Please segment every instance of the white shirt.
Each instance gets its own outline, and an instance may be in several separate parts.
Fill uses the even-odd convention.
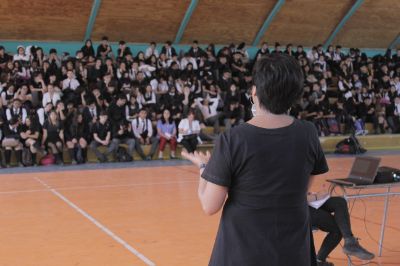
[[[179,132],[177,141],[180,142],[182,141],[184,135],[198,134],[199,133],[201,129],[200,124],[198,120],[193,120],[190,128],[189,120],[186,118],[184,119],[182,119],[179,124],[178,129],[189,130],[187,133],[181,133]]]
[[[217,115],[217,110],[219,99],[219,98],[208,98],[209,104],[208,106],[202,104],[201,101],[204,99],[200,98],[196,98],[195,101],[196,106],[198,106],[203,115],[204,119],[207,119],[216,115]]]
[[[184,57],[181,59],[180,66],[181,70],[187,69],[186,68],[189,63],[191,63],[193,65],[193,69],[196,70],[198,69],[198,66],[196,60],[192,57]]]
[[[398,94],[400,95],[400,80],[398,83],[397,81],[394,85]]]
[[[341,57],[340,53],[334,52],[333,57],[333,61],[337,61],[337,62],[341,61]]]
[[[180,64],[179,60],[177,60],[169,59],[167,62],[167,67],[170,67],[173,62],[177,63],[177,64],[180,69]]]
[[[162,81],[164,82],[160,82],[158,85],[158,88],[159,92],[163,93],[167,93],[169,89],[169,86],[167,81]]]
[[[140,138],[142,133],[147,130],[148,131],[147,136],[150,137],[153,135],[153,131],[152,124],[150,120],[151,119],[142,119],[139,117],[137,118],[132,120],[132,127],[134,134],[136,138]]]
[[[151,96],[150,100],[146,100],[143,94],[142,94],[138,97],[138,101],[141,105],[146,104],[156,104],[156,97],[154,92],[151,92]]]
[[[157,49],[152,49],[152,47],[150,46],[146,49],[145,54],[145,58],[148,58],[152,56],[153,55],[157,56],[155,57],[157,58],[159,57],[159,53],[158,53]]]
[[[63,84],[63,90],[69,88],[72,90],[74,90],[79,87],[80,84],[77,79],[73,78],[74,79],[70,79],[66,78],[68,79],[63,80],[62,86]]]
[[[48,104],[47,103],[51,102],[53,105],[54,106],[56,105],[57,101],[61,100],[60,94],[56,92],[55,91],[51,97],[49,92],[48,92],[43,95],[42,104],[43,108],[44,107]]]
[[[21,109],[14,110],[14,116],[19,115],[17,116],[21,115],[22,119],[22,123],[26,123],[25,122],[27,115],[27,113],[25,108],[19,108]],[[11,107],[6,110],[6,117],[8,121],[10,121],[12,117],[11,109],[13,109],[15,108],[11,106]],[[20,113],[21,111],[22,113],[22,114]]]
[[[313,62],[318,59],[318,54],[317,52],[313,52],[311,49],[308,53],[307,51],[307,58],[312,62]]]
[[[25,61],[29,61],[29,57],[30,56],[26,55],[22,54],[24,55],[16,54],[13,56],[13,61],[21,61],[19,60]]]
[[[155,78],[151,80],[150,83],[151,86],[154,92],[157,91],[158,85],[159,84],[157,78],[156,80]]]
[[[400,102],[399,104],[395,104],[395,114],[396,112],[398,117],[399,116],[400,118]]]

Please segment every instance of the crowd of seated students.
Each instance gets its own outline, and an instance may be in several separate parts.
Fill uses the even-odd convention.
[[[0,123],[1,165],[10,166],[11,154],[14,150],[18,165],[25,165],[24,160],[29,154],[31,163],[37,165],[37,153],[54,155],[57,163],[63,164],[63,151],[67,149],[72,163],[84,163],[87,159],[87,150],[91,149],[101,163],[117,157],[120,144],[125,144],[129,156],[136,152],[143,159],[163,158],[166,144],[170,145],[170,158],[175,158],[178,143],[192,153],[200,142],[214,139],[205,129],[212,126],[214,134],[218,134],[222,126],[227,129],[238,125],[251,118],[251,108],[252,66],[255,60],[270,53],[287,53],[297,58],[303,68],[306,81],[302,101],[291,109],[292,116],[313,121],[321,135],[338,134],[352,132],[365,133],[365,123],[372,123],[376,133],[399,133],[400,97],[400,49],[393,56],[388,52],[384,55],[369,58],[357,49],[351,49],[347,55],[342,52],[340,46],[330,47],[325,51],[320,45],[307,52],[300,45],[293,49],[292,44],[282,48],[278,43],[271,49],[265,42],[254,57],[250,58],[244,43],[237,45],[232,44],[217,51],[212,43],[202,49],[195,40],[187,52],[177,51],[170,42],[166,42],[159,51],[155,43],[151,43],[147,49],[134,55],[125,41],[120,41],[118,51],[113,51],[106,36],[96,48],[89,39],[74,56],[66,54],[61,55],[53,48],[46,55],[41,47],[31,46],[26,47],[18,46],[16,54],[10,55],[0,45]],[[150,152],[146,155],[142,145],[151,145]]]

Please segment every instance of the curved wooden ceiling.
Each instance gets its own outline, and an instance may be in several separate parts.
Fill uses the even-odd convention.
[[[91,10],[94,0],[37,0],[33,1],[23,0],[1,0],[0,5],[0,39],[9,40],[72,41],[83,41]],[[92,39],[98,40],[105,34],[113,41],[123,40],[134,43],[161,42],[168,40],[174,40],[191,0],[102,0],[93,28]],[[183,33],[182,43],[190,43],[195,39],[202,43],[226,44],[244,42],[252,44],[261,27],[278,0],[198,0],[198,3]],[[283,45],[289,43],[311,46],[324,43],[341,20],[355,2],[355,0],[286,0],[261,39],[270,43],[279,42]],[[400,33],[400,0],[366,0],[347,22],[334,39],[333,44],[340,44],[345,47],[376,48],[386,48]]]

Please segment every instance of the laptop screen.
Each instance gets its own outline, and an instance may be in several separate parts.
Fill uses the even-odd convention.
[[[362,177],[364,178],[373,179],[376,175],[379,166],[380,160],[380,158],[370,157],[356,157],[355,161],[354,161],[352,169],[350,173],[350,176]]]

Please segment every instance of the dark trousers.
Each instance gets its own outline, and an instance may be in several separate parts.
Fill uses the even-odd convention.
[[[97,142],[98,141],[93,140],[90,145],[91,150],[95,153],[96,157],[101,161],[104,160],[108,160],[107,156],[113,152],[112,148],[110,144],[107,146],[107,150],[103,153],[102,154],[98,148],[99,147],[103,145]]]
[[[343,237],[347,238],[352,236],[351,226],[350,221],[350,217],[346,200],[341,197],[330,197],[319,209],[315,209],[309,206],[310,211],[311,221],[312,226],[317,228],[323,231],[328,233],[324,240],[318,253],[317,258],[322,261],[325,261],[327,257],[335,248],[340,242]]]
[[[147,155],[150,157],[152,157],[156,151],[158,147],[159,141],[160,140],[156,137],[152,137],[150,138],[151,148],[150,153]],[[135,141],[135,146],[136,150],[141,158],[144,159],[146,158],[146,156],[143,151],[142,147],[139,141]]]
[[[218,134],[220,129],[220,124],[219,122],[220,118],[220,114],[217,114],[217,115],[210,117],[205,120],[205,124],[208,126],[213,126],[214,130],[214,134]]]
[[[197,137],[191,137],[189,138],[183,138],[181,141],[181,143],[186,150],[190,153],[193,153],[197,148],[197,146],[198,142]]]

